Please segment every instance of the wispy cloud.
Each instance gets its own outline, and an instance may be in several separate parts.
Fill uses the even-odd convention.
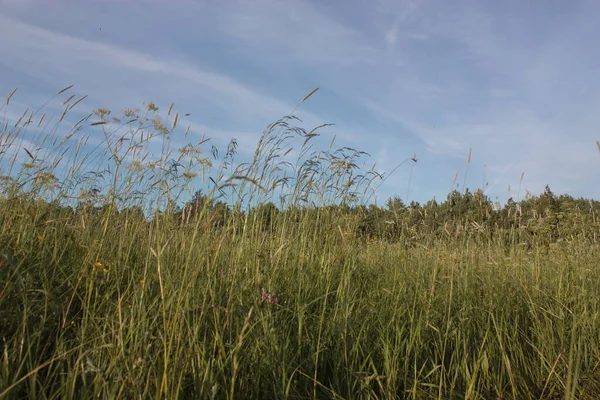
[[[320,12],[309,2],[296,2],[292,3],[269,1],[248,2],[244,1],[234,1],[235,7],[221,7],[216,13],[220,18],[219,30],[223,37],[234,41],[236,51],[252,56],[256,60],[262,60],[279,65],[296,64],[334,68],[355,67],[359,64],[368,65],[377,62],[375,58],[377,50],[370,46],[365,37],[356,28],[339,22]]]
[[[51,84],[73,82],[83,89],[94,93],[95,98],[99,97],[96,93],[105,99],[117,100],[124,97],[128,100],[142,100],[143,92],[156,96],[160,93],[164,98],[195,94],[202,99],[224,108],[228,108],[251,115],[264,114],[268,111],[268,115],[289,113],[293,107],[278,100],[261,94],[227,76],[205,70],[185,62],[176,60],[161,60],[149,54],[99,42],[81,39],[9,19],[2,19],[2,32],[0,45],[11,57],[5,59],[7,68],[19,64],[19,72],[28,74]],[[134,87],[138,82],[140,76],[150,79],[147,89],[140,93],[139,87]]]

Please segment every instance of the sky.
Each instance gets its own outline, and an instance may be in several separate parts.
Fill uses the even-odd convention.
[[[600,155],[595,141],[600,140],[600,23],[600,3],[596,0],[481,1],[411,0],[151,0],[95,0],[72,2],[53,0],[0,0],[0,98],[18,87],[9,111],[4,110],[0,118],[16,115],[19,107],[37,108],[60,89],[72,84],[76,93],[89,95],[78,109],[137,107],[150,100],[164,108],[173,102],[192,125],[191,135],[211,137],[220,146],[235,137],[240,145],[240,157],[249,157],[266,125],[295,110],[307,130],[324,123],[335,124],[320,131],[325,144],[335,136],[337,146],[346,146],[369,152],[368,164],[388,177],[377,189],[378,204],[395,194],[407,201],[443,200],[452,188],[456,172],[459,188],[482,189],[495,202],[523,196],[526,190],[539,195],[548,184],[554,193],[600,199]],[[320,89],[297,109],[303,97],[316,88]],[[416,154],[418,161],[396,166]],[[471,148],[472,154],[468,171],[466,165]]]

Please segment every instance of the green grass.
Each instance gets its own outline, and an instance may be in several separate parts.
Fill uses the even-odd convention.
[[[286,125],[294,120],[283,120],[267,129],[251,164],[235,164],[235,143],[218,162],[196,147],[173,157],[166,146],[156,158],[146,157],[157,140],[176,133],[174,118],[157,121],[158,110],[148,105],[147,111],[126,113],[135,123],[109,121],[104,111],[72,128],[72,137],[61,143],[64,133],[57,128],[32,128],[36,123],[6,125],[0,137],[4,179],[0,210],[0,398],[78,399],[91,398],[246,398],[573,399],[597,399],[600,395],[600,252],[597,245],[575,240],[548,247],[507,246],[460,237],[450,241],[424,237],[407,246],[411,233],[401,231],[399,241],[365,240],[357,233],[361,215],[341,208],[321,208],[336,199],[367,199],[376,179],[356,166],[357,151],[323,151],[315,158],[310,147],[311,133]],[[190,215],[172,206],[193,191],[193,171],[215,180],[208,196],[230,202],[228,213],[205,202]],[[291,211],[265,214],[247,212],[249,207],[266,203],[284,195]],[[104,141],[85,151],[79,144],[90,129],[104,129]],[[9,156],[23,136],[39,145],[21,160]],[[297,164],[282,157],[289,145],[301,143]],[[183,167],[176,177],[168,167],[173,158]],[[101,177],[90,173],[104,168],[111,169]]]

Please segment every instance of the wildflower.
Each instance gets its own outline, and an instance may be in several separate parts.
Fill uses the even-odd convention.
[[[103,266],[103,264],[98,261],[96,262],[95,262],[94,266],[98,268]]]
[[[272,293],[263,289],[263,300],[267,302],[269,304],[277,304],[279,301],[278,297],[276,293]]]
[[[145,281],[146,280],[142,279],[140,280],[139,281],[140,285],[143,286],[144,286]]]
[[[108,273],[109,272],[108,268],[103,268],[103,273]]]

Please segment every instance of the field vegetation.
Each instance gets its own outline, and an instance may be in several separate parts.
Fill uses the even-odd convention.
[[[474,191],[454,185],[445,200],[406,204],[397,196],[378,207],[372,200],[384,177],[364,166],[369,156],[356,149],[313,146],[324,126],[308,131],[295,116],[287,116],[266,127],[252,158],[241,163],[235,139],[222,149],[188,132],[174,108],[160,110],[152,103],[117,114],[100,108],[82,118],[74,110],[83,100],[66,88],[58,92],[65,111],[51,118],[40,110],[27,111],[18,119],[7,118],[13,91],[0,110],[0,398],[73,399],[98,398],[341,399],[600,399],[600,201],[555,195],[548,186],[541,195],[526,194],[503,205],[493,204],[481,188]]]

